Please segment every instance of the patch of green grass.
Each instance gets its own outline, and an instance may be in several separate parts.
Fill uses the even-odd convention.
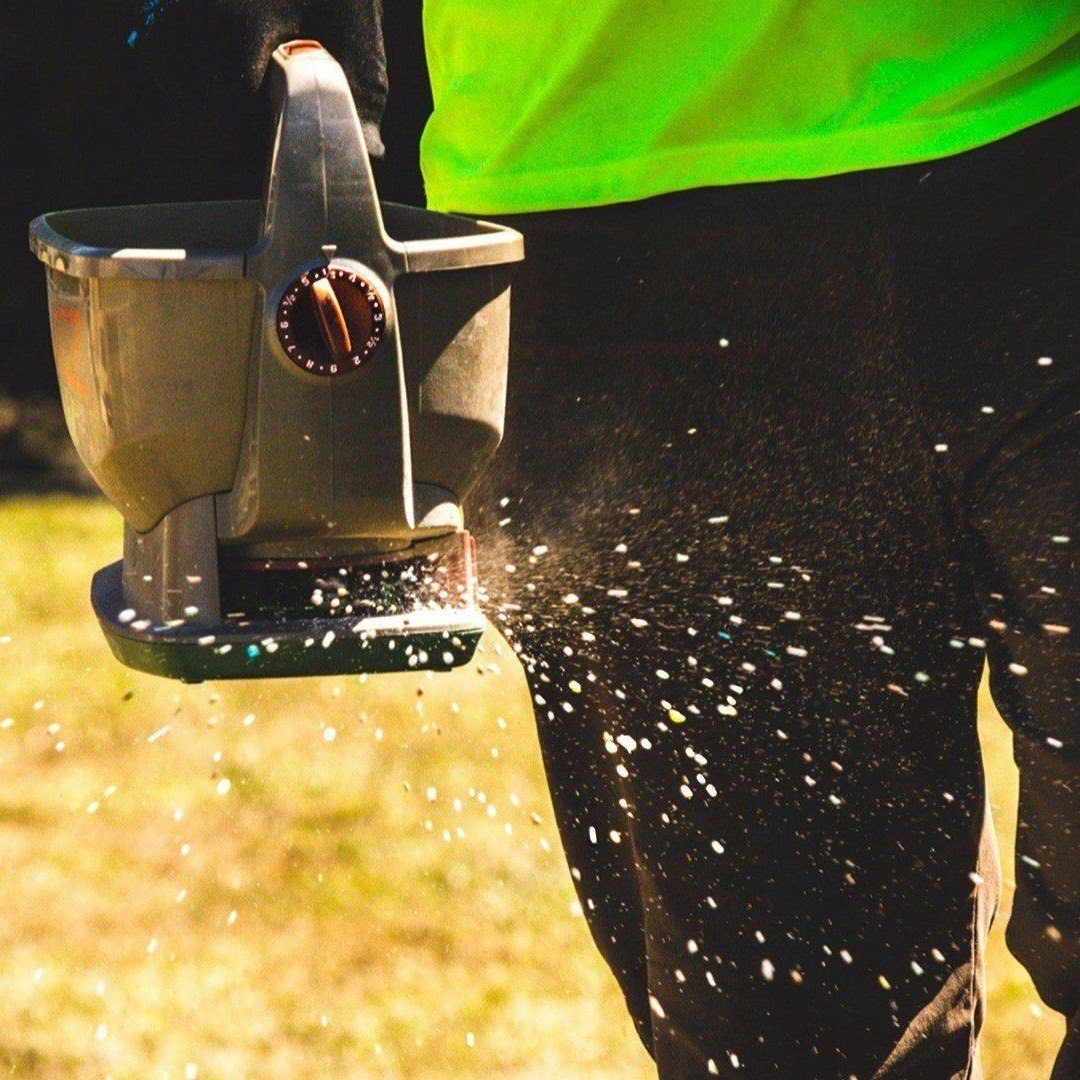
[[[0,503],[0,640],[0,742],[0,906],[0,1064],[10,1075],[47,1078],[183,1077],[191,1066],[204,1078],[475,1078],[633,1080],[655,1075],[576,907],[554,829],[521,670],[496,638],[485,639],[477,664],[455,676],[350,677],[188,687],[129,672],[112,660],[89,608],[91,570],[119,555],[119,520],[97,501],[35,497]],[[1000,917],[991,944],[985,1059],[990,1079],[1035,1080],[1046,1076],[1063,1026],[1040,1006],[1027,977],[1004,950]],[[983,697],[983,734],[1008,882],[1015,793],[1008,734]]]

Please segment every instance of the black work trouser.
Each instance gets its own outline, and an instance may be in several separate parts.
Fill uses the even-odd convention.
[[[506,218],[525,232],[528,258],[517,280],[507,441],[474,506],[494,608],[526,663],[556,815],[586,919],[664,1079],[704,1076],[977,1078],[983,942],[1000,887],[975,722],[976,687],[988,658],[996,700],[1013,730],[1022,784],[1017,897],[1008,939],[1049,1005],[1070,1016],[1070,1036],[1055,1076],[1079,1076],[1076,632],[1069,633],[1076,600],[1077,336],[1080,283],[1079,113],[970,153],[933,163],[813,181],[698,190],[621,206]]]

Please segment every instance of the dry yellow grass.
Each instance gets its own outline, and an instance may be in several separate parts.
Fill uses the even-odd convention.
[[[622,1010],[618,992],[591,945],[558,850],[520,668],[489,639],[478,664],[453,677],[340,678],[186,687],[129,672],[111,660],[88,606],[89,573],[118,551],[118,520],[101,502],[29,497],[0,505],[0,1062],[11,1075],[54,1078],[286,1078],[479,1077],[632,1080],[655,1075]],[[1004,949],[999,918],[991,952],[991,1003],[984,1047],[989,1080],[1046,1078],[1063,1028]],[[983,732],[1002,847],[1011,848],[1015,787],[1008,735],[984,696]]]

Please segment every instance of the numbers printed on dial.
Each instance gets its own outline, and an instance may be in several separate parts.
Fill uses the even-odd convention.
[[[361,367],[377,348],[385,328],[386,315],[381,298],[373,286],[360,275],[344,267],[324,266],[307,271],[295,280],[285,292],[278,307],[276,328],[280,342],[290,360],[301,369],[317,376],[332,377],[347,374]],[[348,341],[347,350],[332,348],[320,326],[320,318],[312,286],[323,278],[330,282],[338,305],[335,314],[343,324],[338,332],[337,342]]]

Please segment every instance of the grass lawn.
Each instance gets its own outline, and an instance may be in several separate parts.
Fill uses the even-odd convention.
[[[635,1080],[655,1075],[623,1012],[619,993],[592,946],[559,851],[520,667],[492,637],[470,669],[452,676],[349,677],[187,687],[127,671],[111,659],[88,604],[89,574],[119,554],[119,518],[101,501],[30,497],[0,503],[0,1062],[9,1075],[57,1078],[188,1078],[485,1077]],[[990,1005],[984,1043],[988,1080],[1044,1080],[1064,1029],[1059,1017],[1041,1007],[1028,978],[1004,948],[1000,915],[990,955]],[[981,724],[1008,884],[1017,784],[1008,735],[984,692]]]

